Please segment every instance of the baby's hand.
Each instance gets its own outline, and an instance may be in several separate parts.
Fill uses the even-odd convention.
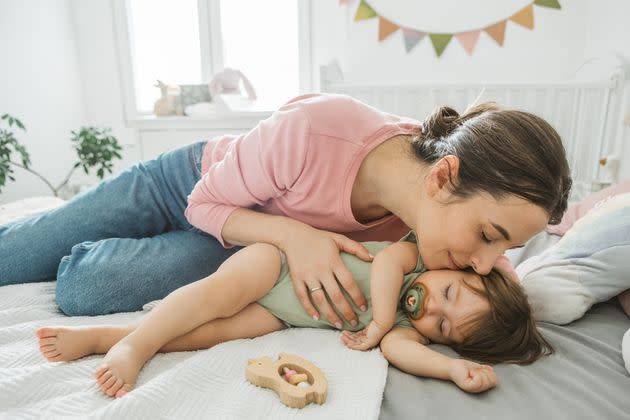
[[[479,393],[497,386],[497,378],[493,368],[488,365],[483,365],[463,359],[454,359],[452,362],[449,372],[451,380],[464,391],[472,393]]]
[[[387,331],[380,327],[372,320],[368,326],[368,327],[356,332],[342,331],[341,338],[346,346],[352,349],[365,351],[370,349],[379,344],[381,340],[387,332]]]

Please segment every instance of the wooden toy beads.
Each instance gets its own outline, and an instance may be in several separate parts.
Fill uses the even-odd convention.
[[[266,356],[255,359],[250,359],[246,368],[246,377],[248,381],[257,386],[273,389],[279,396],[281,401],[289,407],[301,408],[312,402],[322,405],[325,401],[327,396],[327,381],[319,368],[310,362],[298,356],[286,353],[280,353],[277,362]]]

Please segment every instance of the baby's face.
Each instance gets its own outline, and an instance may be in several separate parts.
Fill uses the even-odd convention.
[[[461,271],[447,270],[432,270],[424,273],[415,280],[426,287],[426,297],[424,298],[423,313],[419,319],[409,319],[417,331],[432,342],[446,344],[461,343],[464,338],[464,332],[460,325],[473,316],[490,310],[489,303],[483,298],[466,287],[464,281],[476,288],[483,288],[481,280],[478,274]]]

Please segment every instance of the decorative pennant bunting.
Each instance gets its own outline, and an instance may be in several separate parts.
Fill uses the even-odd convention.
[[[361,0],[361,3],[360,3],[355,16],[354,20],[357,21],[365,20],[374,18],[378,16],[376,12],[364,1],[366,0]]]
[[[478,40],[479,36],[481,32],[479,29],[474,31],[466,32],[455,34],[455,36],[469,55],[471,55]]]
[[[451,34],[429,34],[432,43],[436,53],[439,58],[446,48],[450,41],[453,35]]]
[[[501,46],[503,45],[505,33],[506,24],[507,20],[505,20],[485,28],[483,30],[487,33]]]
[[[365,0],[360,1],[353,21],[358,21],[379,18],[379,43],[399,29],[402,29],[406,52],[408,53],[428,34],[437,56],[441,56],[449,44],[453,36],[457,38],[459,42],[468,54],[472,55],[478,41],[481,31],[486,32],[499,46],[503,46],[506,28],[508,20],[531,30],[534,28],[534,5],[554,9],[562,9],[559,0],[533,0],[526,6],[512,15],[498,22],[483,28],[455,33],[430,33],[410,28],[403,28],[399,25],[378,14]],[[339,5],[351,5],[355,0],[339,0]]]
[[[534,3],[535,5],[545,7],[557,9],[561,9],[561,5],[560,5],[558,0],[535,0]]]
[[[510,20],[514,22],[531,30],[534,26],[533,6],[534,5],[530,4],[516,13],[510,17]]]
[[[390,35],[395,32],[401,27],[380,16],[379,17],[379,41],[383,40]]]
[[[404,39],[406,52],[409,53],[426,35],[426,33],[410,29],[404,28],[402,30]]]

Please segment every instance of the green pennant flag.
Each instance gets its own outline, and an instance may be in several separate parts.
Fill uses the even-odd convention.
[[[439,58],[449,43],[452,38],[453,34],[429,34],[432,43],[436,53]]]
[[[535,5],[545,7],[557,9],[561,9],[561,6],[558,0],[535,0],[534,3]]]
[[[362,0],[358,8],[355,16],[354,21],[358,21],[365,20],[377,17],[377,13],[363,0]]]

